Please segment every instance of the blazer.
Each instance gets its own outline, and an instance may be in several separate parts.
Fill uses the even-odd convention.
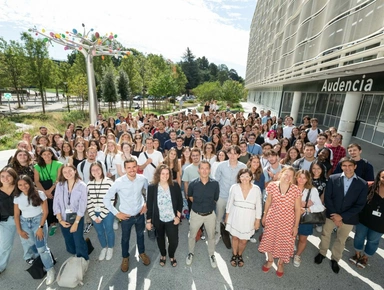
[[[147,220],[151,219],[152,223],[156,228],[160,223],[159,215],[159,211],[157,199],[158,193],[158,184],[151,184],[148,186],[147,203]],[[175,216],[176,216],[178,210],[182,214],[183,202],[181,189],[178,183],[174,181],[173,185],[169,186],[172,201],[173,209]]]
[[[359,177],[355,178],[352,182],[345,196],[344,195],[344,188],[343,177],[339,174],[334,174],[329,177],[325,191],[324,199],[325,203],[327,218],[330,218],[330,215],[334,213],[341,215],[342,219],[345,224],[355,225],[359,223],[359,214],[365,206],[368,191],[368,187],[366,181]]]

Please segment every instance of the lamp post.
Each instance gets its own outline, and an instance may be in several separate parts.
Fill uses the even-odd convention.
[[[67,101],[67,104],[68,112],[70,112],[69,99],[69,97],[67,93],[68,88],[67,90],[68,86],[67,88],[67,82],[63,82],[65,89],[65,93]]]
[[[143,104],[143,114],[145,114],[145,95],[147,91],[147,87],[144,85],[142,89],[142,93],[143,99],[142,98]]]

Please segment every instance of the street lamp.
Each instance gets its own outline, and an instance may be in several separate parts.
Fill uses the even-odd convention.
[[[65,93],[67,100],[67,104],[68,112],[70,112],[69,99],[69,97],[67,93],[68,88],[67,83],[68,82],[63,82],[65,89]]]

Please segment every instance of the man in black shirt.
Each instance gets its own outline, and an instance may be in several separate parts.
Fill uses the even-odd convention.
[[[187,146],[192,147],[193,143],[193,140],[194,138],[192,134],[192,127],[188,126],[189,127],[186,127],[185,131],[184,142],[184,146]]]
[[[200,177],[189,183],[188,190],[188,196],[192,203],[192,209],[190,215],[190,229],[188,241],[189,249],[189,253],[186,259],[186,264],[191,265],[193,260],[195,244],[196,242],[195,238],[198,231],[203,224],[205,225],[205,229],[208,236],[208,247],[209,257],[212,268],[216,268],[217,266],[214,254],[215,250],[215,229],[216,217],[215,210],[220,191],[219,184],[216,180],[210,178],[211,165],[208,161],[204,160],[199,163],[198,169]]]

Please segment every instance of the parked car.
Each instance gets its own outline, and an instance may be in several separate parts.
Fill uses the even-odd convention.
[[[135,95],[137,96],[133,97],[133,100],[138,101],[142,100],[144,98],[140,95]]]

